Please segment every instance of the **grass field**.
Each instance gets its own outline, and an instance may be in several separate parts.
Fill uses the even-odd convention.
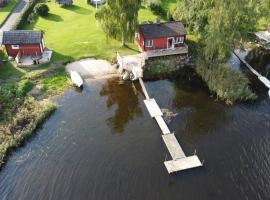
[[[137,47],[133,43],[128,45],[129,48],[122,48],[120,42],[112,39],[107,39],[104,33],[95,18],[96,7],[86,4],[84,0],[75,0],[73,6],[69,7],[62,7],[52,2],[47,3],[50,9],[50,14],[46,17],[39,17],[35,24],[26,24],[22,29],[37,29],[45,31],[45,42],[46,46],[54,50],[53,61],[59,60],[63,60],[65,61],[78,59],[82,57],[94,57],[103,58],[111,60],[115,56],[115,52],[119,51],[123,54],[133,54],[137,52]],[[142,15],[146,16],[151,16],[151,12],[143,9]],[[145,17],[141,17],[142,20]]]
[[[8,0],[4,7],[0,7],[0,24],[3,22],[13,8],[15,7],[19,0]]]

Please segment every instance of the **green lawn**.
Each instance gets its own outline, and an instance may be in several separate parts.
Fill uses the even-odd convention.
[[[96,57],[100,58],[111,59],[115,56],[115,52],[119,51],[123,54],[133,54],[137,52],[137,48],[135,44],[128,44],[129,48],[122,48],[120,42],[112,39],[107,39],[104,33],[95,18],[95,8],[85,3],[85,0],[75,0],[73,6],[69,7],[62,7],[58,5],[53,1],[47,3],[50,9],[50,14],[46,17],[38,17],[35,24],[26,24],[22,29],[39,29],[45,31],[45,45],[50,48],[52,48],[54,52],[53,57],[53,61],[59,60],[64,61],[74,60],[83,57]]]
[[[15,6],[18,2],[18,0],[8,0],[4,7],[0,7],[0,24],[3,22],[10,12]]]
[[[177,2],[177,0],[162,0],[162,5],[164,8],[165,9],[169,11],[172,11],[174,8]]]

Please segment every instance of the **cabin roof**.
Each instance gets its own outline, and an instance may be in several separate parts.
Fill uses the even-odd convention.
[[[155,23],[139,24],[139,29],[142,33],[144,38],[158,38],[175,36],[180,35],[186,35],[187,33],[181,21],[171,21],[173,22]]]
[[[42,33],[41,31],[25,30],[17,30],[13,31],[4,31],[3,34],[3,39],[2,43],[5,44],[30,44],[41,43],[42,39]]]

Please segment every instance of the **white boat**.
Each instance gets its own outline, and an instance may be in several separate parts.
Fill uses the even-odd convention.
[[[72,82],[77,86],[80,87],[83,85],[83,80],[79,74],[77,73],[79,72],[74,71],[70,71],[70,74]]]

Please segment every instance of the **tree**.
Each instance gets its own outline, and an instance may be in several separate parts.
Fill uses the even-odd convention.
[[[190,31],[198,35],[204,34],[203,33],[205,28],[208,24],[208,16],[209,12],[213,6],[213,0],[178,0],[176,7],[173,13],[173,17],[174,19],[183,21],[185,25],[189,28]]]
[[[44,3],[38,3],[34,8],[34,12],[39,15],[42,16],[47,16],[49,12],[49,7]]]
[[[231,51],[236,48],[241,48],[243,44],[248,38],[248,34],[254,31],[258,18],[258,14],[255,8],[255,2],[252,0],[224,0],[222,1],[216,0],[214,5],[212,9],[210,10],[208,18],[208,24],[206,28],[202,37],[202,42],[205,44],[204,49],[205,59],[211,62],[225,62],[231,54]]]
[[[125,42],[127,39],[132,40],[138,23],[138,12],[140,7],[141,1],[142,0],[107,0],[106,4],[99,9],[96,14],[96,17],[101,24],[102,28],[108,37],[116,39],[121,39],[122,42],[122,46],[125,46]]]

